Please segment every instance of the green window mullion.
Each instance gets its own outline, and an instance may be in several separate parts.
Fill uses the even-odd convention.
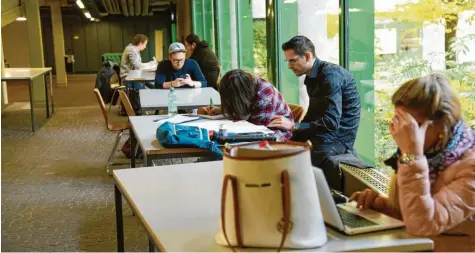
[[[246,71],[254,72],[254,39],[252,9],[252,2],[245,0],[236,0],[236,24],[238,56],[238,67]]]
[[[206,18],[205,3],[206,5],[205,0],[200,0],[201,2],[201,13],[202,13],[201,17],[202,29],[201,33],[200,38],[206,40],[207,28]]]
[[[348,57],[347,62],[350,63],[363,63],[363,67],[353,69],[350,64],[347,67],[354,76],[360,94],[361,108],[361,114],[360,123],[356,140],[355,147],[358,153],[363,160],[371,164],[375,164],[375,135],[374,112],[374,84],[373,80],[374,68],[374,44],[375,22],[375,17],[374,0],[356,1],[351,1],[347,0],[347,10],[341,13],[348,13],[348,28],[346,32],[348,37],[348,45],[347,43]],[[348,9],[359,10],[354,12],[349,12]],[[340,47],[340,52],[345,50]]]
[[[238,60],[237,65],[238,63],[238,68],[242,68],[241,66],[242,60],[241,51],[241,34],[240,29],[241,25],[240,10],[239,0],[236,0],[235,3],[236,22],[236,36],[237,50]]]
[[[277,19],[275,14],[277,9],[275,6],[275,1],[266,0],[266,28],[267,34],[266,38],[267,50],[267,66],[269,81],[273,83],[276,88],[279,88],[278,68],[279,70],[278,61],[279,47],[277,44]]]
[[[232,57],[231,36],[230,1],[215,0],[216,30],[216,52],[221,65],[221,76],[232,69]]]
[[[203,4],[202,0],[193,0],[191,1],[192,21],[192,29],[193,33],[197,34],[200,38],[204,38],[204,33],[203,31],[205,23],[203,21],[203,14],[204,16],[203,9]]]
[[[275,0],[275,13],[277,37],[276,46],[277,56],[276,61],[277,73],[276,77],[278,81],[278,88],[284,97],[287,103],[299,104],[299,81],[293,72],[288,69],[286,64],[283,64],[285,59],[284,54],[280,46],[298,33],[298,1],[292,2],[287,2],[284,0]]]
[[[209,44],[211,48],[215,49],[214,36],[214,7],[213,0],[203,0],[203,5],[202,3],[203,9],[203,25],[204,23],[203,32],[203,37],[202,39],[206,40]]]

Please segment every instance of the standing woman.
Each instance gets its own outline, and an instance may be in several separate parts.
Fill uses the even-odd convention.
[[[190,54],[189,58],[195,60],[198,64],[207,82],[207,86],[217,89],[217,82],[219,74],[219,63],[217,58],[215,54],[206,41],[201,41],[199,37],[195,34],[189,34],[185,39],[185,46],[187,50]]]
[[[385,162],[393,168],[396,172],[391,179],[388,198],[380,196],[374,191],[368,189],[362,192],[355,192],[350,199],[358,201],[357,207],[374,209],[403,220],[409,233],[419,236],[433,237],[435,244],[435,251],[475,251],[475,133],[462,119],[461,105],[448,80],[443,75],[434,74],[411,80],[403,84],[391,98],[397,113],[389,127],[390,132],[398,147],[398,152]]]

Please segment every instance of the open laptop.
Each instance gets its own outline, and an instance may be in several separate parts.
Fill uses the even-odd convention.
[[[320,204],[325,223],[333,227],[346,234],[352,235],[402,227],[405,225],[402,221],[398,220],[379,212],[373,210],[356,208],[356,202],[351,202],[336,204],[333,197],[322,170],[314,167],[313,170],[317,186]]]

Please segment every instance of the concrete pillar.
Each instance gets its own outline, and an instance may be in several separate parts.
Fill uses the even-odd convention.
[[[183,42],[185,37],[191,33],[192,32],[191,15],[191,7],[190,0],[176,0],[176,13],[177,33],[177,37],[178,41]]]
[[[28,34],[30,54],[30,62],[32,68],[40,68],[44,67],[44,58],[42,38],[42,34],[40,18],[40,12],[39,10],[40,6],[38,0],[25,0],[25,6],[27,22]],[[44,80],[43,78],[37,78],[33,83],[33,96],[35,101],[44,101],[45,97]]]
[[[64,40],[63,28],[62,19],[61,9],[59,1],[55,1],[50,3],[51,11],[52,24],[53,34],[54,50],[55,60],[56,80],[58,86],[67,86],[67,77],[64,58],[65,53]]]

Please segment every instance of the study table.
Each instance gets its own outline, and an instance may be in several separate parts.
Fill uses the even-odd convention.
[[[156,121],[167,119],[168,115],[151,115],[147,116],[129,116],[131,144],[131,150],[136,150],[137,145],[141,148],[144,156],[144,166],[154,166],[153,161],[159,159],[194,157],[212,157],[216,155],[209,150],[192,147],[166,148],[161,145],[157,139],[156,134],[159,123]],[[185,123],[183,125],[194,126],[200,126],[209,130],[217,130],[215,126],[222,124],[226,124],[230,122],[229,120],[210,120],[202,119],[193,122]],[[253,129],[253,131],[271,131],[262,126],[257,126],[246,121],[240,121],[238,122],[233,122],[233,126],[239,128],[246,128]],[[135,167],[136,160],[134,154],[131,157],[131,168]],[[228,129],[232,131],[233,127]]]
[[[193,109],[210,105],[210,99],[212,99],[214,105],[221,105],[220,94],[214,88],[208,87],[204,88],[179,88],[175,89],[176,99],[175,103],[178,109]],[[146,110],[168,110],[168,99],[169,89],[141,89],[139,91],[141,109],[142,111],[142,116]]]
[[[172,165],[164,166],[114,170],[113,175],[115,182],[116,227],[118,251],[124,251],[124,243],[122,203],[122,196],[126,199],[148,233],[150,251],[197,252],[211,252],[232,251],[227,247],[217,245],[214,240],[214,236],[219,232],[219,225],[222,177],[222,161]],[[352,236],[346,236],[327,226],[328,241],[324,246],[302,251],[323,251],[327,252],[346,251],[396,251],[400,252],[413,251],[433,251],[433,243],[431,239],[411,236],[402,229],[397,229]],[[240,248],[239,251],[275,251],[275,249],[247,248]]]
[[[51,114],[55,113],[54,112],[53,88],[52,79],[52,68],[49,67],[45,68],[6,68],[2,71],[1,76],[1,81],[18,81],[23,80],[29,82],[29,91],[30,107],[31,123],[32,131],[35,132],[36,128],[34,111],[35,107],[35,102],[41,101],[36,98],[35,99],[33,87],[34,83],[33,80],[41,76],[45,77],[49,72],[49,81],[50,91],[48,94],[48,81],[44,80],[45,105],[46,113],[46,118],[50,117],[49,105],[49,101],[51,101]]]

